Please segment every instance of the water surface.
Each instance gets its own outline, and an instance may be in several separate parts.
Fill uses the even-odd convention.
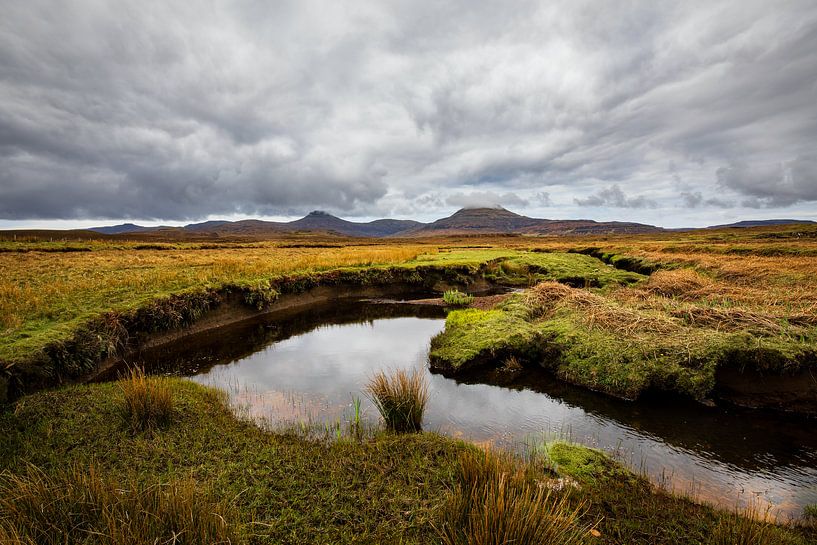
[[[453,436],[513,449],[546,438],[561,437],[607,450],[657,483],[728,508],[755,500],[773,505],[784,516],[798,516],[806,503],[817,503],[817,438],[814,421],[736,408],[711,408],[684,400],[665,398],[629,403],[567,385],[538,370],[519,375],[495,374],[490,379],[503,385],[478,383],[486,377],[473,377],[466,383],[428,372],[426,362],[429,340],[444,327],[444,313],[439,307],[349,302],[316,307],[271,321],[246,322],[183,340],[169,347],[145,352],[140,359],[150,368],[180,371],[201,383],[226,388],[234,404],[272,424],[310,422],[332,426],[351,418],[352,397],[361,398],[366,420],[377,422],[377,412],[361,392],[371,374],[383,368],[423,368],[428,375],[432,391],[423,427]]]

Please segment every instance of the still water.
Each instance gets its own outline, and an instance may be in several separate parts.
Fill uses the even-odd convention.
[[[428,372],[431,394],[423,428],[481,443],[519,450],[531,442],[560,437],[606,450],[637,471],[645,472],[653,481],[676,491],[729,508],[752,501],[770,505],[782,516],[799,516],[804,504],[817,503],[817,435],[814,421],[733,408],[713,408],[678,399],[652,399],[635,403],[621,401],[555,381],[544,372],[530,371],[522,375],[484,378],[472,377],[468,383],[429,373],[426,360],[430,339],[445,327],[442,308],[412,305],[351,302],[316,308],[267,321],[244,322],[141,354],[142,363],[150,368],[183,373],[198,382],[227,389],[235,407],[272,425],[303,422],[332,425],[351,419],[353,397],[361,398],[365,419],[376,423],[377,412],[361,391],[370,376],[379,369],[420,367]]]

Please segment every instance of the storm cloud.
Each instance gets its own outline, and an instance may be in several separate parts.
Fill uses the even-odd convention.
[[[740,215],[749,210],[788,211],[812,218],[817,195],[817,5],[810,1],[648,2],[377,2],[329,3],[304,0],[263,2],[5,1],[0,26],[0,220],[109,218],[185,221],[225,215],[287,215],[322,208],[351,217],[441,215],[460,205],[500,204],[534,215],[587,217],[586,206],[611,219],[628,207],[628,219],[658,222],[667,210]]]

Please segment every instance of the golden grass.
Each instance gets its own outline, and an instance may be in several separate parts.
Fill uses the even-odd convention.
[[[241,542],[235,522],[238,518],[234,509],[225,502],[218,500],[191,480],[182,480],[167,484],[142,485],[134,478],[115,480],[99,474],[93,466],[85,471],[76,467],[53,474],[49,474],[31,465],[22,475],[0,474],[0,542],[17,545],[62,545],[68,543],[79,543],[87,545],[143,545],[163,543],[185,544],[218,543],[225,544]]]
[[[373,376],[366,386],[366,392],[379,411],[388,429],[397,432],[414,432],[421,431],[422,421],[429,395],[429,389],[428,382],[423,371],[416,369],[409,371],[397,369],[388,374],[381,370]]]
[[[135,368],[130,370],[127,376],[120,381],[119,385],[123,396],[122,405],[122,413],[125,420],[132,429],[139,431],[144,431],[163,426],[169,423],[173,415],[174,406],[171,382],[165,377],[147,377],[142,369]]]
[[[620,288],[603,295],[619,305],[703,326],[736,329],[751,327],[771,334],[783,327],[815,328],[817,319],[817,239],[809,229],[791,234],[792,228],[709,231],[632,236],[578,237],[460,237],[405,241],[335,241],[322,247],[269,241],[241,244],[219,240],[207,245],[175,242],[149,245],[149,250],[136,243],[92,241],[73,242],[92,251],[56,253],[49,243],[0,241],[0,308],[0,361],[24,361],[50,341],[68,339],[80,326],[103,312],[133,309],[170,294],[228,284],[251,284],[278,276],[344,267],[405,263],[421,255],[479,246],[483,253],[528,249],[559,251],[595,248],[599,251],[646,260],[677,269],[657,271],[643,286]],[[626,331],[650,326],[637,315],[626,316],[614,309],[606,308],[590,320],[599,326],[621,320]],[[666,322],[653,327],[665,332]],[[583,302],[593,309],[592,301]]]
[[[668,333],[678,329],[679,325],[666,317],[654,312],[646,312],[619,304],[609,299],[582,289],[572,288],[556,282],[543,282],[531,288],[525,295],[525,304],[533,310],[536,317],[550,317],[560,309],[569,309],[581,311],[577,314],[584,325],[590,329],[597,328],[633,335],[637,333]]]
[[[458,481],[444,507],[438,530],[444,545],[530,545],[537,544],[570,545],[585,543],[590,528],[580,521],[585,506],[571,506],[566,496],[557,494],[545,481],[535,478],[536,472],[529,464],[515,460],[510,454],[481,451],[465,453],[460,459]]]
[[[60,253],[35,251],[0,253],[0,345],[17,345],[19,352],[28,348],[28,344],[42,345],[37,336],[48,330],[49,339],[56,329],[67,333],[81,323],[107,310],[123,310],[140,306],[153,299],[188,290],[232,284],[249,283],[291,273],[308,273],[335,268],[381,264],[404,263],[425,252],[435,252],[436,248],[415,244],[396,244],[377,246],[352,245],[336,248],[284,248],[272,243],[263,243],[256,246],[238,248],[230,247],[202,250],[195,247],[166,250],[136,250],[131,247],[106,246],[87,252]]]

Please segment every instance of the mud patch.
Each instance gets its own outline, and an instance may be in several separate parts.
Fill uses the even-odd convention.
[[[739,406],[753,408],[768,408],[810,415],[817,415],[817,370],[807,367],[791,373],[765,372],[754,369],[723,366],[716,371],[716,384],[714,395],[717,399]]]

